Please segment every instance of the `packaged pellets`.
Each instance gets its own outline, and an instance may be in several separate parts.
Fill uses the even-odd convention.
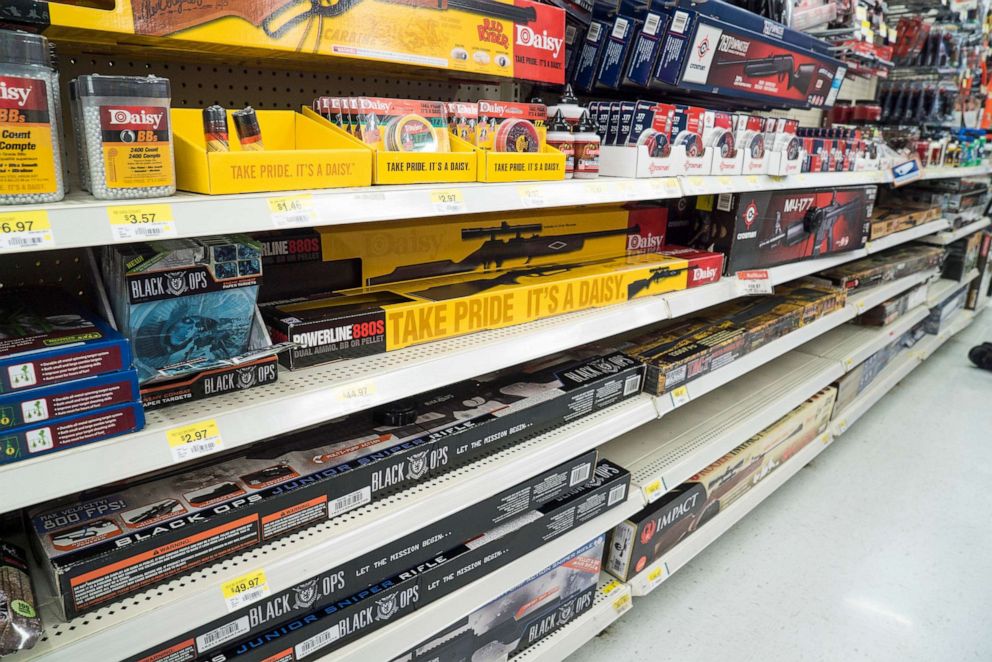
[[[87,75],[78,77],[75,84],[80,122],[74,129],[82,135],[81,141],[85,151],[85,168],[89,173],[89,187],[92,194],[98,199],[131,199],[174,195],[176,188],[172,136],[169,113],[171,94],[169,79],[154,76],[142,77]]]
[[[32,648],[43,633],[43,626],[37,611],[36,603],[30,581],[26,555],[23,549],[4,541],[0,540],[0,655]]]
[[[57,74],[53,68],[47,39],[43,36],[19,32],[0,30],[0,204],[21,204],[54,202],[62,199],[65,195],[60,123],[56,102],[58,93]]]

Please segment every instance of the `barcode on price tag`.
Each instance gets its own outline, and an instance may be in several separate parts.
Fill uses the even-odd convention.
[[[149,239],[154,240],[176,237],[177,233],[171,204],[145,204],[141,205],[114,206],[106,208],[114,241],[132,241]]]
[[[267,202],[273,224],[277,227],[309,226],[317,224],[317,216],[311,194],[300,194],[298,195],[268,198]]]
[[[431,191],[430,195],[433,208],[437,213],[446,214],[464,213],[466,209],[462,191],[458,189],[441,190]]]
[[[0,250],[53,247],[54,240],[47,212],[43,211],[0,212]]]
[[[267,597],[271,593],[264,570],[258,569],[222,584],[221,589],[229,613]]]
[[[183,462],[219,451],[223,449],[223,442],[216,421],[212,419],[202,421],[171,429],[166,432],[167,440],[171,450],[174,462]]]
[[[771,294],[773,293],[773,286],[767,270],[749,270],[737,272],[736,277],[737,292],[738,296],[749,296]]]

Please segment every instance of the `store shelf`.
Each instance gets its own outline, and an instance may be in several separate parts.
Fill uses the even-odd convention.
[[[633,482],[641,488],[647,503],[654,501],[752,436],[770,425],[843,374],[842,368],[834,362],[798,352],[791,352],[696,401],[689,403],[661,421],[640,427],[605,444],[601,449],[603,456],[631,470]]]
[[[632,608],[631,590],[628,585],[609,578],[604,574],[595,596],[593,604],[588,610],[561,628],[520,653],[511,657],[512,662],[560,662],[578,650]]]
[[[66,623],[55,614],[52,599],[39,590],[47,637],[32,650],[12,657],[12,662],[27,660],[102,660],[109,649],[117,659],[135,654],[150,646],[149,631],[161,642],[228,613],[220,585],[251,570],[263,568],[273,594],[459,511],[520,482],[523,476],[532,476],[599,445],[656,417],[648,396],[641,396],[524,442],[355,511],[118,602]],[[642,506],[639,495],[634,501],[602,517],[617,518],[599,529],[584,527],[580,533],[527,569],[521,580],[605,530]],[[48,582],[36,575],[35,587],[42,590]]]
[[[940,279],[936,280],[929,285],[928,292],[927,306],[931,308],[943,302],[955,292],[975,280],[980,275],[977,268],[969,272],[962,281],[957,281],[949,279]]]
[[[833,435],[841,435],[900,381],[921,363],[913,349],[907,349],[883,369],[882,373],[874,380],[870,387],[863,392],[850,404],[835,415],[831,423],[831,427]]]
[[[975,320],[976,312],[968,310],[960,310],[948,320],[943,330],[939,334],[926,336],[917,343],[912,349],[915,356],[920,360],[926,360],[938,349],[952,337],[969,326]]]
[[[799,351],[837,362],[844,367],[845,372],[860,364],[874,353],[887,346],[929,315],[928,307],[921,305],[906,313],[885,327],[871,327],[848,324],[839,327],[801,347]]]
[[[962,238],[987,227],[992,221],[988,218],[981,218],[958,229],[942,231],[932,236],[920,238],[920,241],[931,245],[944,246],[948,245]]]
[[[945,219],[941,219],[886,236],[876,240],[869,241],[866,247],[868,253],[872,254],[880,252],[900,244],[917,239],[945,230],[950,227],[949,221]]]
[[[684,176],[679,178],[684,196],[765,190],[777,190],[802,188],[847,186],[863,184],[882,184],[891,180],[891,172],[884,170],[869,171],[820,173],[804,173],[786,176],[755,175],[737,176]]]
[[[717,539],[823,451],[832,440],[830,433],[825,432],[811,442],[783,465],[770,474],[697,531],[631,579],[630,584],[634,597],[647,595],[690,561],[711,543]]]
[[[859,314],[892,298],[919,284],[934,278],[939,274],[935,271],[923,271],[902,278],[869,288],[861,292],[857,292],[849,297],[849,302],[856,307]]]
[[[448,595],[379,630],[375,631],[321,659],[336,662],[368,662],[374,660],[391,660],[426,638],[479,608],[556,562],[598,535],[608,531],[644,506],[636,492],[619,506],[521,558]]]
[[[925,168],[923,172],[923,179],[960,178],[985,175],[992,173],[992,166],[987,164],[985,165],[966,167],[933,167]]]

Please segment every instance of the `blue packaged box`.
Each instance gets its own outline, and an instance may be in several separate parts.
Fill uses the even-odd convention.
[[[604,45],[607,40],[617,13],[617,3],[609,0],[596,0],[593,8],[592,19],[580,48],[575,67],[575,71],[573,79],[573,88],[580,92],[591,92],[595,84]]]
[[[0,432],[0,465],[18,461],[44,454],[65,449],[136,431],[144,427],[144,416],[142,406],[136,402],[98,409],[75,415],[33,423]]]
[[[0,394],[22,391],[129,369],[132,362],[130,347],[126,339],[103,319],[83,307],[77,299],[58,289],[46,287],[31,287],[0,291]]]
[[[664,0],[655,0],[646,15],[643,22],[635,33],[624,81],[625,84],[640,87],[647,87],[650,82],[652,73],[662,46],[662,41],[667,31],[670,17],[664,10]]]
[[[137,373],[134,369],[38,388],[0,395],[0,432],[26,425],[32,425],[50,420],[83,413],[111,406],[139,401]]]
[[[640,29],[646,14],[646,4],[637,0],[621,0],[617,15],[614,18],[608,34],[601,46],[602,53],[599,58],[596,80],[596,86],[611,89],[618,89],[623,80],[627,61],[634,35]]]

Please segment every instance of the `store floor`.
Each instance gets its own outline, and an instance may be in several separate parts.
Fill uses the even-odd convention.
[[[992,660],[992,629],[988,622],[992,596],[992,518],[992,373],[973,368],[965,356],[972,345],[992,338],[992,311],[985,314],[915,370],[821,455],[652,594],[634,601],[634,609],[574,656],[568,662],[602,662],[608,660],[641,660],[685,662],[901,661]]]

